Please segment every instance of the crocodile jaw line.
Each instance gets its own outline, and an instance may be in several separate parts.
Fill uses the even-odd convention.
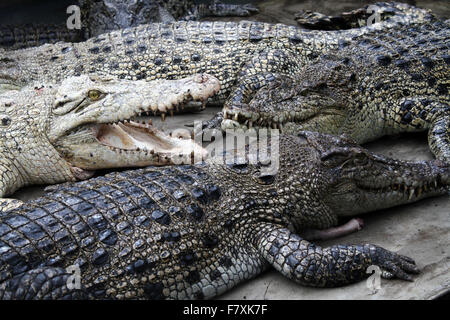
[[[171,137],[164,134],[149,124],[127,121],[129,122],[120,122],[116,124],[101,124],[93,128],[97,141],[101,144],[109,147],[118,151],[122,150],[139,152],[163,154],[182,152],[183,146],[192,149],[190,145],[191,140],[185,140]]]

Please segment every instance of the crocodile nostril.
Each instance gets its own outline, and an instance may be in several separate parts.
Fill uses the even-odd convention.
[[[1,122],[3,126],[7,126],[11,123],[11,119],[8,117],[2,117],[1,120]]]

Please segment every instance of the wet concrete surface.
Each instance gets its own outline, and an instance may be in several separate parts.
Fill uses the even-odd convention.
[[[449,269],[450,255],[450,197],[447,195],[428,199],[406,206],[402,206],[368,214],[362,217],[366,223],[363,230],[348,236],[325,242],[316,242],[320,245],[325,246],[336,244],[373,243],[415,259],[422,273],[414,278],[414,282],[407,282],[399,280],[381,280],[381,289],[375,294],[365,281],[344,287],[329,289],[309,288],[301,286],[285,278],[275,271],[269,271],[258,277],[237,287],[223,295],[219,299],[377,299],[432,299],[450,293],[450,273]],[[261,13],[248,19],[253,20],[296,24],[292,18],[294,13],[301,9],[317,10],[327,14],[334,14],[344,10],[350,10],[375,1],[341,1],[320,0],[316,1],[253,1],[260,5]],[[422,134],[407,134],[395,137],[386,137],[365,145],[371,150],[399,159],[424,160],[433,158],[428,149],[426,135]],[[179,128],[195,120],[207,120],[220,109],[216,108],[209,108],[200,114],[189,114],[167,119],[162,129]],[[416,1],[417,5],[431,9],[440,16],[450,17],[450,6],[448,1]],[[13,196],[25,200],[33,198],[42,194],[43,186],[37,186],[22,189]],[[214,20],[227,20],[224,18],[217,18]],[[157,127],[159,121],[155,121]]]

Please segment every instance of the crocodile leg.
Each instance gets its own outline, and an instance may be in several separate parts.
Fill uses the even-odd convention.
[[[257,228],[255,240],[255,244],[261,254],[272,266],[286,277],[304,285],[319,287],[334,287],[352,283],[367,277],[366,271],[369,266],[374,265],[379,266],[384,272],[380,275],[390,278],[392,275],[403,280],[412,281],[410,273],[415,274],[420,272],[412,259],[389,251],[380,247],[371,244],[357,245],[340,245],[324,248],[314,245],[288,230],[277,225],[262,222]]]
[[[418,98],[410,98],[402,100],[396,108],[390,108],[387,115],[389,124],[396,128],[401,128],[400,131],[421,131],[428,128],[428,141],[430,149],[436,158],[450,163],[450,106],[444,103],[434,101],[429,98]]]
[[[358,231],[362,229],[364,224],[362,219],[358,218],[353,218],[346,223],[342,225],[322,230],[316,229],[307,229],[301,232],[302,237],[310,241],[313,240],[326,240],[333,239],[347,235]]]
[[[10,161],[7,159],[0,159],[0,198],[5,197],[3,196],[11,194],[25,184],[23,177],[21,174],[20,169],[19,171],[20,166],[18,166],[17,161]]]

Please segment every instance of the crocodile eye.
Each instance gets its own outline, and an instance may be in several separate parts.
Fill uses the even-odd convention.
[[[0,116],[1,126],[5,126],[3,127],[9,126],[11,122],[11,118],[7,116],[3,115],[4,116]]]
[[[359,155],[353,159],[353,163],[358,166],[366,166],[369,162],[369,158],[363,154],[362,154],[360,155]]]
[[[260,184],[266,185],[273,184],[275,180],[276,176],[277,175],[269,174],[262,174],[257,178],[257,182]]]
[[[102,94],[102,92],[98,90],[94,90],[96,89],[88,91],[88,95],[89,99],[91,99],[93,101],[99,100],[101,98]]]
[[[269,185],[274,183],[276,179],[276,172],[262,171],[259,169],[254,172],[254,180],[259,184],[265,185]]]

